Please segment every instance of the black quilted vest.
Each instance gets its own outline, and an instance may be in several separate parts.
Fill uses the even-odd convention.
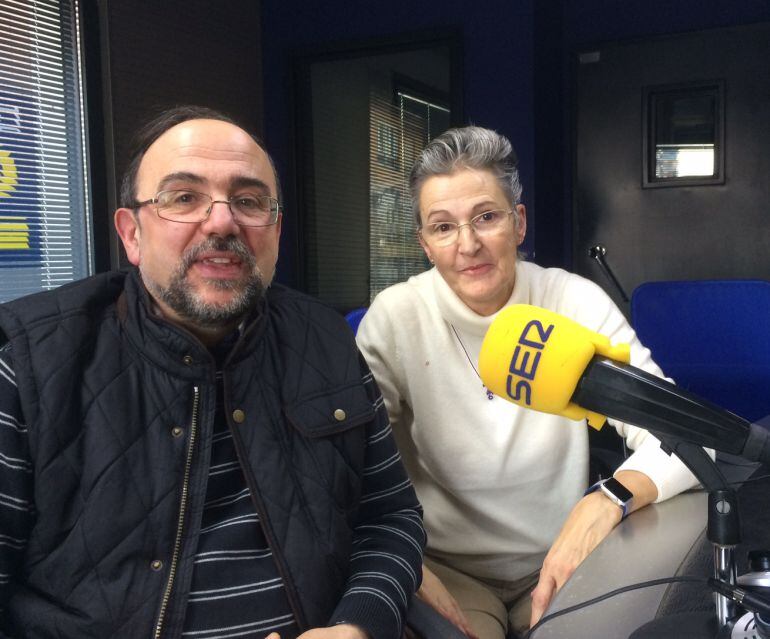
[[[153,636],[162,615],[161,637],[180,636],[205,495],[215,403],[214,363],[208,351],[191,334],[147,313],[146,294],[135,271],[104,274],[0,306],[0,327],[11,342],[25,421],[29,428],[37,517],[23,566],[4,617],[2,632],[37,638],[132,638]],[[317,301],[275,284],[223,366],[226,413],[252,495],[302,629],[325,624],[336,606],[345,583],[353,524],[360,495],[366,423],[373,418],[373,408],[363,386],[360,358],[342,317]]]

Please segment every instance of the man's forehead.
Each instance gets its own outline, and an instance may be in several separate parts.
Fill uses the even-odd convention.
[[[259,148],[259,146],[247,132],[233,123],[222,120],[200,118],[184,121],[171,127],[162,133],[149,148],[161,143],[193,143],[198,141],[214,144],[217,140],[235,138],[242,138],[246,143],[253,144],[254,147]]]
[[[275,188],[274,174],[266,153],[246,131],[228,122],[216,120],[189,120],[168,129],[148,148],[141,161],[137,178],[140,185],[145,178],[156,182],[168,174],[190,172],[205,179],[224,177],[235,171],[238,175],[251,175],[264,181]]]

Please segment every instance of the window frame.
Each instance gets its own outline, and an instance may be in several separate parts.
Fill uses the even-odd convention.
[[[3,211],[7,225],[24,227],[25,246],[12,248],[0,270],[3,274],[2,300],[7,301],[36,292],[48,290],[96,273],[97,252],[95,239],[92,191],[90,126],[86,86],[83,0],[36,0],[24,2],[10,0],[2,10],[3,21],[10,28],[3,38],[3,48],[10,52],[5,66],[3,87],[6,95],[2,105],[7,125],[1,140],[11,158],[16,158],[18,171]],[[37,75],[24,76],[14,72],[10,61],[15,59],[23,70],[27,65],[38,70]],[[28,24],[40,24],[40,30],[27,29]],[[17,43],[13,39],[14,30],[21,35]],[[51,166],[56,168],[54,176],[48,171]]]
[[[450,55],[449,70],[451,91],[448,97],[451,110],[451,126],[460,126],[464,120],[462,92],[462,35],[457,29],[443,29],[424,32],[415,32],[392,37],[345,42],[308,49],[298,53],[293,60],[293,103],[294,175],[293,190],[287,199],[291,200],[293,195],[296,203],[297,219],[297,288],[308,293],[311,282],[310,263],[308,259],[310,218],[314,211],[313,194],[314,175],[312,163],[306,160],[312,156],[313,149],[310,81],[312,68],[315,63],[341,61],[372,56],[382,56],[442,46],[448,47]],[[366,261],[369,262],[368,247],[369,230],[362,240],[366,242]],[[347,312],[351,308],[339,306],[338,311]],[[366,288],[371,289],[371,281]]]
[[[642,188],[659,188],[715,185],[725,184],[725,80],[714,80],[647,86],[643,88],[642,119]],[[710,176],[691,176],[659,178],[655,176],[655,161],[656,147],[654,138],[656,130],[656,99],[658,95],[677,96],[685,96],[707,91],[713,91],[715,98],[714,174]]]

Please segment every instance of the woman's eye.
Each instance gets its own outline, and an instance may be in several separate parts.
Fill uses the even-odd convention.
[[[476,218],[478,222],[487,223],[492,223],[497,220],[499,215],[497,211],[488,211],[481,214]]]

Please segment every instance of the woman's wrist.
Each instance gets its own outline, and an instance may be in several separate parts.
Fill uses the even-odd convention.
[[[583,501],[594,511],[601,514],[601,518],[611,523],[613,527],[619,523],[623,518],[623,509],[615,503],[614,503],[605,495],[599,491],[595,491],[584,496]]]

